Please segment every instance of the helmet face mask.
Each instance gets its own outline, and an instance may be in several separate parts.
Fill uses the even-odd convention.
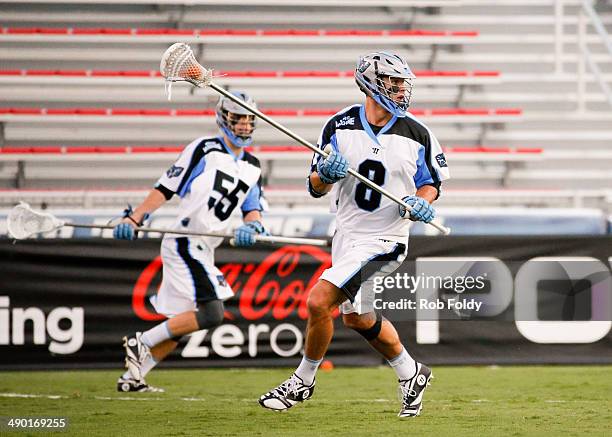
[[[405,117],[409,106],[415,77],[407,64],[403,59],[396,55],[384,52],[376,52],[361,57],[355,72],[355,79],[357,84],[362,91],[393,115],[399,117]]]
[[[240,147],[246,147],[252,143],[252,135],[256,126],[256,117],[250,112],[226,97],[222,96],[219,100],[216,109],[216,121],[220,129],[235,146]],[[231,93],[252,107],[256,108],[255,102],[245,92],[233,92]]]

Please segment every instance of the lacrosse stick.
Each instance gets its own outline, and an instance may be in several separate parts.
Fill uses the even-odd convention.
[[[166,81],[167,92],[170,99],[170,87],[172,82],[186,81],[197,87],[209,87],[247,110],[320,156],[324,158],[328,157],[328,152],[320,149],[306,140],[246,103],[212,81],[213,77],[213,72],[199,64],[195,57],[191,48],[186,43],[175,43],[166,50],[162,57],[159,70]],[[411,207],[402,201],[400,197],[396,196],[373,182],[350,167],[347,172],[370,188],[375,190],[409,211],[413,211]],[[445,235],[450,234],[450,229],[444,226],[434,219],[429,224]]]
[[[10,236],[18,240],[25,239],[35,234],[51,232],[61,228],[65,226],[77,228],[104,229],[112,229],[116,226],[110,225],[97,225],[70,223],[61,220],[49,213],[35,211],[26,202],[21,202],[9,212],[7,219],[7,228]],[[325,240],[304,238],[299,238],[276,236],[265,236],[255,235],[256,242],[311,245],[318,246],[327,246],[328,242]],[[156,232],[164,234],[176,234],[180,235],[230,238],[230,245],[234,243],[233,238],[233,234],[209,233],[142,227],[138,227],[134,230],[142,232]]]

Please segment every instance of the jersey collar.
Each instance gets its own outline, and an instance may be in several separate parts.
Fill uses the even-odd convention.
[[[379,141],[378,142],[378,137],[388,131],[393,125],[396,122],[397,118],[394,114],[392,117],[378,133],[379,134],[375,135],[371,128],[366,116],[365,111],[365,106],[361,105],[359,111],[360,120],[364,130],[370,137],[373,141],[379,145],[381,145]]]
[[[216,138],[218,138],[228,153],[235,160],[233,161],[237,161],[243,158],[244,154],[244,149],[241,149],[240,153],[237,155],[228,147],[224,140],[223,136],[220,136]]]

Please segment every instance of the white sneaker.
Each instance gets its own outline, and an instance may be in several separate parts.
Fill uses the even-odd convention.
[[[142,332],[138,332],[133,335],[127,336],[123,338],[124,342],[123,345],[126,352],[125,365],[134,379],[137,381],[143,381],[144,378],[141,372],[141,367],[144,361],[150,353],[149,347],[142,343],[141,338]]]
[[[306,385],[301,378],[294,374],[291,377],[269,392],[261,396],[259,400],[259,403],[262,407],[277,411],[283,411],[288,409],[298,403],[309,399],[313,394],[315,385],[315,381],[310,385]]]
[[[164,389],[148,385],[143,379],[139,381],[131,378],[127,378],[120,377],[117,382],[117,391],[122,392],[147,392],[162,393],[166,391]]]
[[[426,366],[420,363],[417,363],[417,372],[415,376],[408,380],[399,380],[399,391],[402,402],[402,406],[398,416],[401,417],[414,417],[420,415],[422,408],[422,400],[425,389],[430,385],[430,381],[433,377],[432,371]]]

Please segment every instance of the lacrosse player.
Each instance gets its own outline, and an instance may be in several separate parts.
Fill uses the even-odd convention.
[[[114,238],[132,240],[136,239],[135,227],[140,226],[146,217],[176,195],[180,197],[179,212],[172,229],[200,232],[225,232],[229,226],[231,213],[239,206],[242,212],[244,224],[235,230],[234,237],[236,246],[249,246],[255,243],[255,234],[268,235],[263,226],[261,213],[262,207],[261,172],[259,160],[242,148],[251,144],[256,118],[240,106],[225,97],[221,97],[216,108],[216,119],[220,132],[218,136],[198,138],[186,147],[176,161],[158,181],[145,200],[133,212],[128,208],[121,223],[114,228]],[[124,338],[127,371],[119,378],[117,385],[119,391],[161,391],[146,384],[145,377],[153,367],[175,349],[181,337],[199,330],[212,328],[222,323],[224,312],[223,300],[233,297],[233,292],[220,271],[214,266],[214,250],[223,240],[217,237],[188,237],[166,234],[161,245],[161,255],[163,262],[163,280],[157,295],[152,300],[155,310],[169,319],[142,333],[137,332]],[[235,96],[255,107],[254,101],[243,92],[233,92]]]
[[[399,417],[419,416],[424,391],[432,375],[431,369],[413,359],[403,346],[393,325],[371,309],[362,309],[362,283],[375,274],[388,274],[397,268],[406,257],[410,220],[429,223],[436,214],[431,204],[439,197],[441,181],[449,178],[448,168],[439,143],[428,128],[407,111],[415,77],[406,62],[395,54],[376,52],[360,57],[354,74],[357,85],[365,95],[365,105],[358,104],[343,109],[327,121],[318,140],[318,148],[330,150],[327,159],[315,154],[308,179],[308,190],[313,197],[318,198],[330,193],[332,212],[336,213],[336,230],[332,244],[332,266],[324,272],[309,294],[308,305],[309,314],[303,358],[295,373],[276,388],[260,397],[259,402],[263,407],[275,410],[285,410],[311,397],[315,387],[315,374],[327,350],[333,334],[332,311],[340,305],[344,324],[360,333],[389,363],[396,372],[403,397]],[[346,178],[349,162],[361,174],[396,195],[412,208],[410,212],[380,194],[352,177]]]

